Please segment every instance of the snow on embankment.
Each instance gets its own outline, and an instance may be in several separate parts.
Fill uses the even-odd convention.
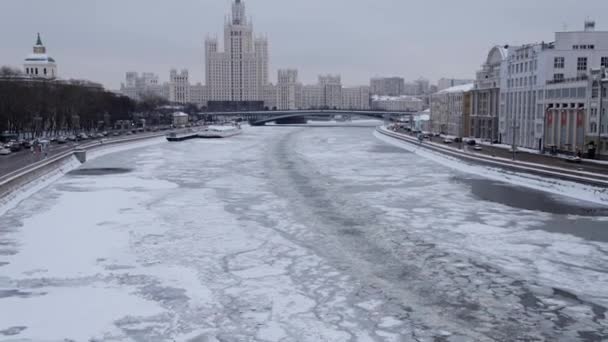
[[[375,137],[384,142],[406,150],[450,168],[490,179],[509,183],[515,185],[582,200],[604,205],[608,205],[608,188],[604,188],[545,176],[546,177],[520,172],[512,171],[497,167],[486,166],[468,163],[458,158],[453,157],[418,146],[418,145],[384,135],[376,130],[374,133]]]

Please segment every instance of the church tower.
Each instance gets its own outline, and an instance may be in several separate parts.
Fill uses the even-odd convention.
[[[27,56],[24,62],[24,70],[26,75],[33,78],[54,79],[58,77],[56,61],[46,53],[46,48],[43,44],[40,34],[38,33],[36,42],[33,48],[33,53]]]

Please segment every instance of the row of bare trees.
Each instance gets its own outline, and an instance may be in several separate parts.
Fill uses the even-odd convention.
[[[0,132],[22,133],[30,133],[35,136],[45,133],[80,130],[89,131],[97,128],[101,125],[110,126],[117,120],[131,120],[137,107],[136,103],[127,97],[108,92],[96,86],[66,82],[35,80],[24,77],[19,70],[6,67],[1,67],[0,72]]]

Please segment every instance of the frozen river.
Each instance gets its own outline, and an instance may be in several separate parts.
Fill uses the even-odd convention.
[[[0,341],[330,341],[599,341],[608,337],[608,213],[606,209],[457,172],[375,139],[372,127],[263,127],[246,129],[244,135],[221,141],[196,140],[177,144],[161,143],[129,151],[118,152],[98,158],[33,195],[0,217]]]

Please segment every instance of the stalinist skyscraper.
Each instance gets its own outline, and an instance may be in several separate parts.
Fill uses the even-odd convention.
[[[263,97],[263,90],[268,81],[268,41],[264,38],[254,38],[253,27],[246,16],[245,5],[242,0],[236,0],[232,5],[232,15],[226,19],[224,34],[224,53],[219,50],[218,40],[209,38],[205,41],[206,67],[206,83],[210,101],[261,101]]]

